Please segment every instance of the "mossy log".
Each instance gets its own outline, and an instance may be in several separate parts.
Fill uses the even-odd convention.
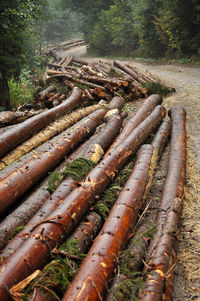
[[[1,258],[7,258],[16,251],[23,242],[31,235],[31,231],[39,224],[45,220],[48,216],[67,196],[74,188],[78,186],[77,181],[71,177],[67,177],[58,187],[47,199],[44,204],[39,210],[31,219],[21,232],[16,235],[8,244],[1,254]],[[101,132],[96,134],[90,142],[90,144],[84,152],[82,152],[81,156],[90,160],[97,164],[102,157],[105,151],[109,146],[118,133],[120,129],[122,121],[119,114],[117,109],[109,111],[105,116],[106,125]],[[4,235],[3,239],[5,240],[8,235],[8,228],[11,225],[6,226],[5,222],[2,231]],[[65,175],[66,173],[65,169],[64,171]]]
[[[73,109],[80,104],[82,97],[82,91],[78,88],[74,88],[69,98],[61,104],[51,109],[33,117],[27,120],[20,124],[16,125],[14,129],[7,131],[0,136],[0,158],[9,151],[25,140],[30,137],[35,133],[55,120],[58,116],[63,114]]]
[[[126,287],[126,283],[132,283],[131,287],[133,288],[135,278],[132,273],[139,271],[143,263],[142,261],[145,257],[148,246],[147,237],[149,229],[153,226],[150,222],[145,220],[141,226],[137,230],[134,235],[131,239],[128,246],[127,250],[126,250],[120,254],[120,258],[122,258],[122,260],[126,266],[129,274],[131,274],[131,278],[129,279],[128,275],[123,274],[123,271],[116,274],[113,280],[112,285],[106,298],[106,301],[117,301],[122,300],[129,299],[133,292],[129,290],[128,292],[122,291],[120,293],[120,300],[118,295],[118,291],[122,286]],[[152,142],[153,150],[151,161],[151,169],[149,173],[149,178],[144,197],[144,200],[151,186],[153,175],[159,159],[163,151],[170,134],[171,125],[171,121],[164,121],[159,128]],[[137,291],[137,286],[135,290]],[[121,259],[120,260],[120,265],[121,263]]]
[[[0,249],[2,250],[5,246],[7,239],[8,235],[21,225],[25,225],[36,213],[39,209],[50,196],[50,192],[47,189],[49,178],[48,176],[41,184],[39,187],[38,187],[26,197],[22,204],[11,213],[5,218],[0,225]],[[66,162],[70,162],[77,158],[82,157],[84,153],[90,149],[91,145],[99,134],[104,128],[107,125],[104,123],[98,127],[94,135],[91,137],[73,152],[60,166],[56,168],[55,172],[59,172],[61,170],[65,169]],[[123,98],[114,97],[108,105],[108,108],[111,109],[122,108],[125,102]],[[14,251],[11,246],[14,242],[14,238],[13,241],[9,243],[5,250],[3,252],[4,256],[7,257]],[[64,189],[66,189],[65,185],[69,187],[67,183],[63,182],[59,189],[63,186]],[[37,213],[42,216],[45,214],[42,212]],[[103,146],[104,151],[107,149]],[[39,221],[32,223],[34,224]],[[72,184],[71,182],[70,188]]]
[[[109,155],[110,149],[117,148],[132,132],[142,121],[144,121],[147,116],[150,115],[156,106],[162,103],[162,97],[158,95],[152,95],[146,99],[142,106],[138,109],[136,113],[133,114],[128,123],[124,128],[120,134],[113,143],[110,148],[107,152],[105,156]]]
[[[72,131],[66,131],[62,136],[60,140],[52,146],[48,151],[41,153],[33,160],[23,165],[20,169],[16,170],[1,182],[0,189],[0,196],[1,212],[3,212],[31,187],[41,179],[52,169],[64,159],[64,157],[86,138],[93,133],[107,111],[103,109],[99,109],[99,110],[90,114],[82,125],[75,126]]]
[[[8,260],[6,264],[2,266],[2,272],[0,276],[0,297],[3,300],[9,300],[9,295],[8,290],[14,285],[25,278],[36,270],[45,265],[51,254],[51,250],[52,250],[67,237],[95,200],[95,196],[100,194],[115,176],[118,171],[127,163],[127,161],[145,140],[153,130],[158,127],[159,124],[165,116],[166,110],[161,106],[157,106],[154,110],[129,136],[117,149],[115,149],[104,159],[89,173],[84,182],[80,183],[80,187],[74,189],[62,203],[48,217],[48,222],[44,223],[37,227],[30,238],[25,242],[21,246]]]
[[[65,116],[61,117],[48,126],[44,129],[27,140],[22,144],[20,145],[7,155],[1,158],[0,166],[0,170],[1,170],[19,158],[37,147],[68,128],[77,122],[81,119],[90,114],[98,109],[99,109],[104,106],[100,104],[96,104],[98,105],[95,105],[80,109],[70,114],[66,114]]]
[[[58,278],[56,282],[52,280],[52,284],[49,280],[48,274],[51,273],[51,265],[54,269],[54,260],[49,263],[47,267],[43,269],[43,270],[35,280],[31,287],[33,292],[28,298],[28,300],[33,301],[45,300],[47,301],[51,300],[55,300],[56,296],[59,300],[59,292],[62,296],[64,292],[61,286],[61,282],[63,282],[62,276],[59,275],[59,271],[54,270],[54,278]],[[81,254],[85,254],[92,243],[94,239],[98,233],[100,229],[102,224],[102,220],[100,216],[92,210],[84,219],[72,234],[66,242],[72,241],[76,241],[76,245],[75,248],[77,248]],[[65,253],[58,248],[54,250],[54,254],[59,256],[60,252],[63,257],[63,261],[69,262],[68,268],[72,268],[70,267],[73,266],[73,261],[78,261],[78,256],[71,254],[66,254],[66,260],[64,257]],[[66,287],[69,285],[66,281]],[[61,250],[63,249],[61,245]],[[66,243],[62,244],[65,245]]]
[[[171,116],[172,125],[170,151],[167,174],[162,193],[161,201],[157,219],[158,226],[158,230],[156,236],[159,241],[159,233],[161,233],[165,220],[168,211],[171,206],[171,203],[176,197],[181,198],[183,197],[185,177],[186,171],[186,124],[185,126],[186,112],[183,107],[172,107],[169,112],[170,118]],[[148,250],[149,256],[154,248],[156,241],[156,237]]]
[[[174,261],[175,255],[175,251],[174,249],[177,242],[177,237],[179,230],[179,222],[182,205],[182,199],[176,198],[171,202],[171,208],[169,208],[165,221],[162,232],[151,255],[150,260],[148,263],[147,274],[146,279],[143,290],[140,295],[140,300],[145,301],[160,301],[163,296],[167,300],[172,300],[172,295],[171,284],[165,290],[164,287],[167,283],[170,284],[167,280],[168,277],[173,278],[174,267],[172,264]]]
[[[153,152],[153,147],[150,145],[143,145],[139,151],[135,165],[132,173],[119,196],[110,213],[100,233],[95,240],[93,245],[90,250],[79,271],[72,282],[62,300],[86,300],[88,295],[88,300],[103,300],[109,281],[111,280],[118,261],[119,252],[124,249],[128,241],[129,236],[137,219],[138,212],[142,205],[143,196],[148,185],[149,178],[149,174],[151,167],[151,163]]]
[[[168,168],[167,174],[163,189],[160,206],[157,218],[158,229],[154,239],[152,242],[148,251],[148,265],[149,267],[145,287],[142,293],[142,300],[160,300],[161,296],[163,293],[163,289],[166,279],[166,274],[169,268],[170,269],[169,263],[172,253],[174,257],[174,251],[179,220],[182,202],[184,187],[186,168],[186,131],[185,124],[186,112],[183,107],[172,107],[169,113],[172,121],[172,130]]]

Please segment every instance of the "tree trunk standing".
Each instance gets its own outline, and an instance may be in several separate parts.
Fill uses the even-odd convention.
[[[1,105],[4,109],[9,110],[11,109],[10,102],[10,92],[8,84],[8,81],[6,76],[6,72],[2,71],[0,73],[0,107]]]

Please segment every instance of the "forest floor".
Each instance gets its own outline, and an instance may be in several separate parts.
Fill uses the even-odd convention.
[[[183,208],[181,231],[179,239],[178,254],[178,261],[175,270],[173,300],[177,301],[188,300],[200,300],[200,187],[199,183],[200,173],[200,68],[187,65],[181,65],[162,63],[152,63],[133,61],[128,62],[141,69],[146,69],[171,87],[175,88],[176,92],[169,96],[164,98],[164,107],[169,108],[173,105],[179,105],[184,106],[187,112],[187,177],[185,187],[185,196]],[[156,210],[161,195],[162,185],[166,174],[169,148],[168,145],[156,171],[154,182],[149,196],[149,200],[153,199],[149,210]],[[82,57],[90,61],[96,61],[100,58],[87,58],[86,53],[86,48],[82,46],[70,50],[67,52],[57,53],[61,56],[66,55],[72,55]],[[138,107],[142,102],[133,102],[132,105]],[[100,59],[106,61],[106,59]]]

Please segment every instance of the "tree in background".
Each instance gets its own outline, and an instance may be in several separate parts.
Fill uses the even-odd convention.
[[[83,16],[77,12],[73,11],[68,7],[63,7],[63,0],[47,0],[47,9],[46,13],[47,17],[43,20],[42,28],[43,34],[43,41],[50,42],[57,42],[62,41],[76,37],[80,37],[82,32],[82,22]]]
[[[0,55],[0,106],[10,110],[10,96],[8,82],[9,78],[13,76],[19,77],[22,66],[31,60],[35,46],[33,40],[36,41],[33,36],[35,35],[34,28],[35,22],[38,18],[40,14],[40,7],[42,0],[9,0],[5,1],[1,1],[0,6],[0,34],[1,38]]]
[[[94,2],[90,0],[83,1],[79,0],[61,0],[67,5],[73,7],[73,9],[83,14],[84,18],[83,29],[86,41],[90,45],[90,49],[97,54],[104,55],[112,54],[131,55],[139,55],[145,57],[158,57],[165,56],[188,57],[192,55],[200,55],[200,9],[199,0],[168,0],[164,1],[158,0],[118,0],[108,1],[98,0]]]

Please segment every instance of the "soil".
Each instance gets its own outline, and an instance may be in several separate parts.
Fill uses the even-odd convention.
[[[173,294],[173,300],[177,301],[188,300],[200,300],[200,190],[198,181],[200,174],[200,68],[194,66],[170,64],[152,63],[133,61],[128,61],[132,64],[140,69],[147,70],[171,87],[175,88],[177,91],[168,97],[164,98],[164,106],[169,108],[173,105],[184,106],[187,111],[187,152],[188,156],[187,163],[187,176],[185,188],[185,196],[183,208],[181,234],[180,232],[178,251],[178,262],[175,269],[174,289]],[[168,154],[170,150],[168,145],[156,171],[154,181],[147,202],[153,198],[150,208],[155,214],[161,194],[162,186],[167,168]],[[86,58],[86,48],[82,46],[72,49],[67,52],[59,52],[60,57],[67,54],[82,57],[84,56],[86,60],[91,61],[99,60],[99,58]],[[135,102],[131,104],[137,108],[142,102]]]

